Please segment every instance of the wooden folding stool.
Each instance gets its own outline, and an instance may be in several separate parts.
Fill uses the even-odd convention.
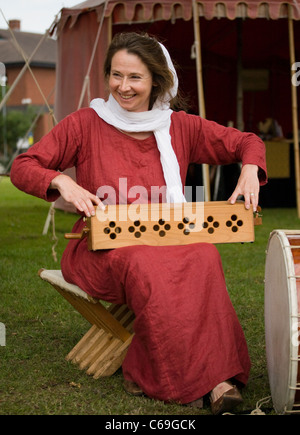
[[[122,364],[129,346],[133,337],[133,332],[132,328],[134,319],[134,313],[130,311],[126,305],[120,305],[112,304],[106,309],[100,301],[91,297],[77,286],[66,282],[64,279],[60,270],[52,270],[40,269],[39,274],[40,278],[49,283],[93,326],[89,330],[68,354],[65,359],[79,366],[81,370],[86,370],[87,374],[92,375],[96,380],[100,377],[109,376],[113,374]]]

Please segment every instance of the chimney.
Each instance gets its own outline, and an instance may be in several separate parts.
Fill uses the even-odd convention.
[[[12,19],[14,20],[9,20],[9,27],[10,29],[19,31],[21,28],[21,21],[16,19]]]

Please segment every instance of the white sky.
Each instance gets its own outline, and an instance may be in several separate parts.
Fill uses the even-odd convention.
[[[6,22],[12,19],[17,19],[21,20],[21,31],[39,33],[44,34],[46,30],[50,27],[55,17],[63,7],[72,7],[83,2],[83,0],[0,0],[0,28],[4,29],[8,28]]]

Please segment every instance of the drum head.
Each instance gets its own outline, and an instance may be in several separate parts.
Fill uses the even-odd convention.
[[[266,350],[268,373],[273,405],[277,413],[282,414],[286,413],[293,408],[295,397],[295,390],[292,386],[296,386],[297,378],[298,364],[297,360],[298,354],[298,347],[293,345],[292,341],[293,335],[298,328],[298,323],[297,316],[298,312],[297,301],[297,293],[293,260],[288,239],[283,230],[275,230],[270,235],[267,252],[265,270],[265,328]]]

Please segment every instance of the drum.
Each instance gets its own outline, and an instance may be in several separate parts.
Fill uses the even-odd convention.
[[[274,409],[279,414],[300,414],[300,373],[299,366],[300,362],[299,351],[300,293],[300,230],[274,230],[270,235],[267,248],[265,270],[265,330],[267,367],[271,393]]]

